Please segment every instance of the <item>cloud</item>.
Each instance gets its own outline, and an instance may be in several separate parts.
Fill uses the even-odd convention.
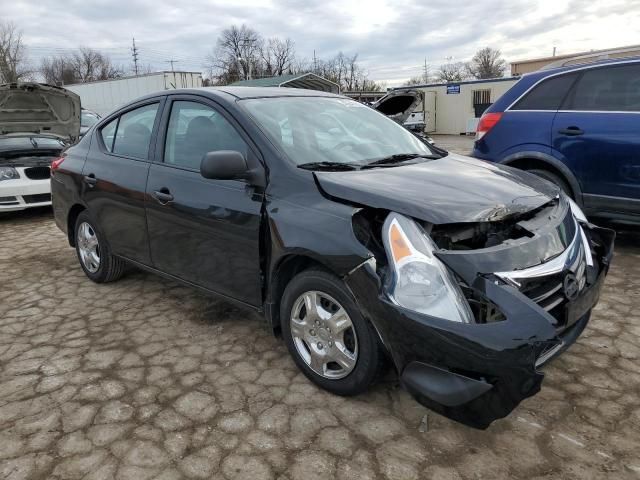
[[[242,0],[231,3],[223,0],[192,1],[144,0],[43,0],[36,6],[24,0],[14,0],[3,6],[3,18],[14,21],[23,31],[33,64],[37,65],[41,58],[63,52],[81,45],[102,49],[118,64],[131,64],[131,38],[136,37],[141,62],[157,69],[167,68],[169,59],[179,60],[175,67],[186,70],[201,70],[221,31],[232,24],[247,24],[265,36],[289,37],[294,40],[298,56],[311,59],[314,52],[320,58],[332,56],[340,51],[359,54],[359,60],[373,79],[387,81],[391,86],[420,73],[425,57],[434,70],[450,56],[459,61],[468,60],[476,50],[485,46],[500,48],[507,60],[548,56],[556,45],[559,54],[638,43],[636,26],[640,24],[640,0],[572,0],[568,2],[545,0],[534,2],[527,0],[435,0],[425,3],[406,0],[372,0],[366,3],[343,0]]]

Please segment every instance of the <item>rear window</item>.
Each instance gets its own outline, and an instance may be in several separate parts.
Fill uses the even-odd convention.
[[[550,78],[542,81],[513,106],[510,110],[548,110],[553,111],[558,110],[568,92],[578,75],[577,73],[572,73]]]
[[[601,68],[585,71],[573,90],[568,103],[568,109],[583,111],[640,111],[640,65],[635,65],[618,66],[610,68]]]
[[[54,138],[40,137],[35,136],[23,137],[8,137],[0,138],[0,149],[3,150],[17,149],[15,150],[30,149],[34,149],[38,148],[43,149],[61,149],[65,144],[60,140]]]

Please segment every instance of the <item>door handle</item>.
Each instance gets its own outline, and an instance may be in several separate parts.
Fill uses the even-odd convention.
[[[584,134],[583,130],[575,126],[571,126],[566,128],[558,130],[558,133],[563,135],[572,136],[576,136]]]
[[[96,179],[94,174],[90,174],[83,177],[84,182],[91,188],[95,186],[97,183],[97,179]]]
[[[156,199],[160,204],[165,205],[173,201],[174,197],[173,196],[166,187],[165,188],[161,188],[161,189],[152,193],[152,197]]]

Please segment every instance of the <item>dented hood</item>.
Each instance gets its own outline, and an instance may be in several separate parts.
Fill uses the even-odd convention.
[[[542,206],[557,196],[559,191],[555,186],[533,175],[523,171],[449,153],[445,158],[415,164],[366,170],[334,172],[315,171],[314,174],[323,193],[334,199],[368,207],[390,210],[435,224],[487,221],[497,221],[515,214],[524,213]]]
[[[80,116],[81,110],[80,99],[78,95],[63,88],[37,83],[12,83],[0,85],[0,134],[25,133],[45,134],[54,135],[67,141],[74,141],[78,138],[80,130]]]
[[[417,106],[422,100],[422,93],[418,90],[399,90],[397,91],[392,91],[374,103],[372,107],[402,125],[406,121]]]

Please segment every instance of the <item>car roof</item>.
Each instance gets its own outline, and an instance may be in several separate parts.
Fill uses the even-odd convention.
[[[603,66],[630,64],[640,63],[640,56],[635,56],[633,57],[607,59],[596,61],[591,61],[585,60],[585,62],[570,65],[546,68],[529,73],[523,75],[523,78],[542,78],[561,73],[585,69],[595,68]]]
[[[349,99],[351,98],[323,91],[296,88],[278,87],[255,87],[233,86],[221,86],[218,87],[182,88],[155,92],[135,99],[127,103],[124,107],[139,102],[167,95],[182,95],[186,94],[203,95],[214,98],[223,99],[230,101],[237,99],[262,98],[295,97],[320,97]]]
[[[201,91],[219,90],[235,97],[243,99],[248,98],[275,97],[295,96],[316,97],[338,97],[343,98],[342,96],[328,92],[298,88],[276,87],[255,87],[233,86],[226,86],[224,87],[204,87],[196,90]]]

